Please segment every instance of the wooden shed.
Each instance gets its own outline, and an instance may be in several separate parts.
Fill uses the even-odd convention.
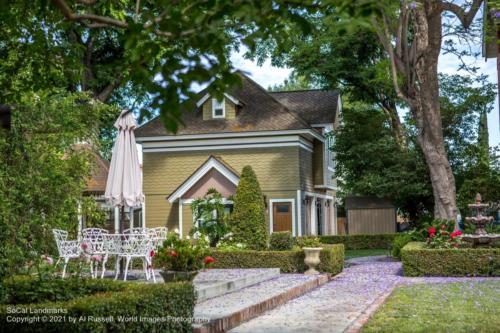
[[[395,233],[397,229],[396,221],[397,215],[396,207],[389,200],[372,196],[368,197],[350,197],[346,198],[345,203],[347,223],[347,234],[374,234]]]

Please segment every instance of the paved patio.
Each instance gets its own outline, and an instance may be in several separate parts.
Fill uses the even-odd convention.
[[[268,312],[229,331],[235,333],[258,333],[262,332],[281,333],[317,332],[315,333],[356,332],[368,320],[371,315],[385,300],[396,286],[404,284],[423,283],[442,283],[466,281],[500,280],[500,278],[443,278],[439,277],[431,278],[406,278],[401,276],[401,262],[395,262],[384,256],[376,256],[372,257],[358,258],[347,261],[349,267],[331,281],[308,293]]]

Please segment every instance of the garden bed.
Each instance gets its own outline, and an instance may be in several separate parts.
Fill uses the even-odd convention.
[[[386,234],[364,235],[336,235],[318,236],[321,243],[326,244],[344,244],[346,250],[369,249],[390,249],[391,246],[394,239],[398,234],[394,233],[395,234]],[[302,238],[308,238],[307,237],[300,237]]]
[[[174,332],[190,332],[196,297],[192,283],[166,283],[152,284],[70,278],[65,280],[57,279],[40,281],[31,277],[15,277],[4,281],[4,295],[0,309],[0,320],[4,331],[19,332],[128,332],[151,331]]]
[[[307,268],[304,262],[304,251],[297,249],[297,250],[281,251],[264,251],[242,250],[212,250],[210,255],[216,259],[212,267],[215,268],[279,268],[282,273],[303,273]],[[318,267],[319,271],[332,274],[337,274],[342,271],[344,264],[344,247],[341,243],[337,245],[326,248],[321,251],[320,256],[321,262]]]
[[[431,249],[425,247],[425,243],[417,242],[411,242],[404,247],[401,251],[401,255],[403,266],[403,271],[405,276],[500,276],[500,248],[469,248],[447,249]]]

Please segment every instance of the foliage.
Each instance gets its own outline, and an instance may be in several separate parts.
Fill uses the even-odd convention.
[[[97,203],[94,197],[83,197],[81,201],[81,214],[85,222],[85,228],[103,228],[106,226],[107,218],[107,214],[105,210]]]
[[[230,63],[230,51],[240,43],[253,50],[256,38],[275,35],[278,40],[286,39],[284,32],[284,22],[291,21],[307,30],[310,26],[300,16],[314,1],[291,3],[286,1],[256,0],[242,2],[224,1],[193,2],[189,0],[178,1],[174,4],[161,1],[121,1],[109,3],[92,1],[85,4],[62,0],[37,2],[13,1],[0,15],[0,72],[0,98],[21,91],[50,84],[73,91],[80,89],[89,92],[97,99],[141,111],[143,116],[150,117],[152,112],[160,111],[160,116],[169,131],[175,131],[179,125],[182,107],[191,105],[186,99],[193,96],[192,83],[204,84],[215,78],[221,78],[208,89],[220,95],[227,86],[239,83]]]
[[[210,247],[216,247],[219,241],[229,232],[229,228],[226,222],[228,217],[225,211],[225,207],[222,196],[217,190],[210,188],[204,197],[196,199],[192,202],[191,207],[195,223],[190,232],[191,236],[198,232],[202,235],[207,235],[209,239]]]
[[[240,268],[274,268],[278,267],[282,273],[301,273],[308,269],[304,263],[304,252],[298,249],[289,251],[265,251],[243,250],[234,251],[220,250],[213,250],[209,253],[216,259],[213,268],[225,268],[229,269]],[[322,249],[320,256],[321,261],[317,269],[322,272],[333,274],[337,274],[342,271],[344,262],[344,248],[341,244]]]
[[[180,239],[178,235],[174,233],[169,233],[167,238],[164,243],[162,248],[160,248],[157,254],[157,260],[160,267],[165,270],[179,271],[183,271],[185,272],[198,270],[204,267],[204,261],[208,253],[206,247],[198,244],[192,244],[190,240],[184,239]]]
[[[80,93],[68,94],[56,91],[41,91],[36,94],[26,93],[19,102],[19,106],[12,110],[12,129],[6,136],[0,136],[0,153],[2,160],[0,167],[0,230],[0,279],[7,273],[14,274],[24,269],[25,264],[45,253],[55,254],[55,242],[52,235],[52,228],[58,228],[70,231],[70,237],[76,238],[77,216],[77,209],[86,181],[92,170],[94,156],[86,149],[80,149],[76,143],[85,142],[95,142],[100,116],[114,110],[92,100],[85,94]]]
[[[375,256],[383,256],[383,255],[387,256],[388,254],[388,249],[362,249],[358,250],[346,250],[345,253],[345,257],[346,259],[362,257]]]
[[[242,171],[234,200],[234,208],[230,222],[230,227],[234,234],[234,238],[236,242],[240,242],[246,244],[250,249],[259,250],[267,249],[268,237],[268,233],[266,223],[265,208],[264,201],[260,186],[256,176],[251,166],[245,166]]]
[[[411,242],[404,247],[401,251],[401,255],[403,266],[403,271],[405,276],[500,276],[500,248],[443,248],[433,249],[427,248],[425,243],[421,242]]]
[[[28,307],[34,311],[50,308],[67,310],[64,316],[71,317],[101,318],[114,317],[113,321],[97,320],[77,321],[77,325],[67,321],[50,321],[29,323],[28,319],[33,316],[33,313],[15,313],[20,317],[27,317],[25,323],[17,323],[7,320],[7,316],[13,316],[8,310],[13,308],[12,304],[0,305],[0,319],[6,331],[27,332],[105,332],[121,331],[126,332],[149,331],[159,330],[163,332],[192,332],[191,322],[187,320],[174,320],[178,318],[192,318],[196,297],[193,285],[189,283],[172,283],[144,284],[102,280],[92,280],[84,281],[80,280],[80,284],[73,279],[59,279],[48,281],[46,286],[55,291],[62,298],[53,303],[53,297],[41,286],[34,281],[35,285],[29,283],[29,278],[12,278],[9,286],[9,298],[18,301],[34,301],[34,304],[22,304],[24,310]],[[120,321],[118,317],[167,318],[159,321]],[[60,292],[64,290],[72,293],[65,296]]]
[[[292,71],[289,78],[284,80],[283,84],[277,84],[268,88],[268,91],[275,92],[295,91],[300,90],[308,90],[313,88],[309,80],[305,76],[299,75]]]
[[[281,232],[274,232],[270,235],[269,248],[272,251],[283,251],[292,250],[292,249],[294,245],[294,241],[292,235],[289,231],[285,231]]]
[[[360,333],[391,332],[395,333],[410,332],[453,332],[458,333],[481,332],[495,332],[500,325],[497,305],[499,297],[500,281],[494,281],[470,282],[439,284],[420,284],[398,287],[394,292],[363,327]]]
[[[389,249],[391,246],[394,239],[397,235],[396,233],[392,234],[358,235],[333,235],[319,236],[320,242],[323,244],[343,244],[347,250],[364,249]],[[301,238],[308,238],[306,237],[296,238],[296,241],[299,242]]]
[[[343,111],[343,121],[335,135],[335,141],[332,149],[336,157],[336,176],[341,180],[342,196],[355,195],[371,195],[390,199],[400,209],[400,213],[414,219],[418,216],[424,214],[432,208],[432,193],[427,168],[422,158],[419,150],[412,145],[406,150],[401,150],[391,131],[389,117],[381,110],[359,102],[350,103],[346,102]]]
[[[391,251],[391,255],[396,258],[401,259],[401,249],[409,243],[415,240],[412,234],[406,233],[400,233],[402,234],[397,234],[392,243]]]
[[[455,221],[442,220],[436,219],[432,223],[425,231],[427,235],[426,243],[429,248],[458,248],[461,244],[461,237],[460,239],[461,231],[459,230],[455,230]]]
[[[307,236],[309,237],[298,237],[295,239],[295,243],[298,247],[302,248],[305,247],[321,247],[321,243],[320,238],[312,236]]]

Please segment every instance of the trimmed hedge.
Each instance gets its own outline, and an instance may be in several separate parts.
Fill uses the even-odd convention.
[[[215,250],[211,252],[211,256],[217,259],[212,266],[214,268],[280,268],[282,273],[301,273],[308,269],[304,263],[304,253],[301,249],[287,251],[263,251],[243,250],[235,251]],[[344,262],[344,246],[340,244],[321,250],[320,257],[321,262],[318,267],[319,271],[332,274],[338,274],[343,270]]]
[[[393,233],[395,234],[387,234],[365,235],[331,235],[319,236],[321,243],[328,244],[344,244],[346,250],[369,249],[387,249],[391,248],[393,240],[399,234]]]
[[[106,285],[110,291],[93,294],[64,301],[30,303],[14,305],[10,304],[0,304],[0,320],[2,331],[13,332],[151,332],[191,332],[194,307],[196,299],[193,285],[189,283],[161,283],[155,284],[122,282],[93,280],[85,282],[87,292],[99,289]],[[26,279],[20,279],[18,292],[14,288],[16,282],[11,280],[8,290],[9,298],[20,299],[27,297]],[[75,284],[67,280],[58,279],[61,289],[73,289],[66,284]],[[46,310],[53,309],[65,312],[35,314],[37,310]],[[76,322],[70,321],[70,317],[75,318]],[[119,320],[124,317],[130,320]],[[28,313],[21,312],[28,309]],[[33,298],[39,300],[40,296]]]
[[[430,249],[425,247],[425,243],[421,242],[410,242],[401,251],[401,255],[403,266],[403,271],[405,276],[500,276],[500,248],[470,248],[448,249]]]
[[[290,231],[285,231],[281,232],[273,232],[270,236],[270,238],[269,249],[273,251],[279,251],[292,250],[294,245],[294,241],[292,235]]]

